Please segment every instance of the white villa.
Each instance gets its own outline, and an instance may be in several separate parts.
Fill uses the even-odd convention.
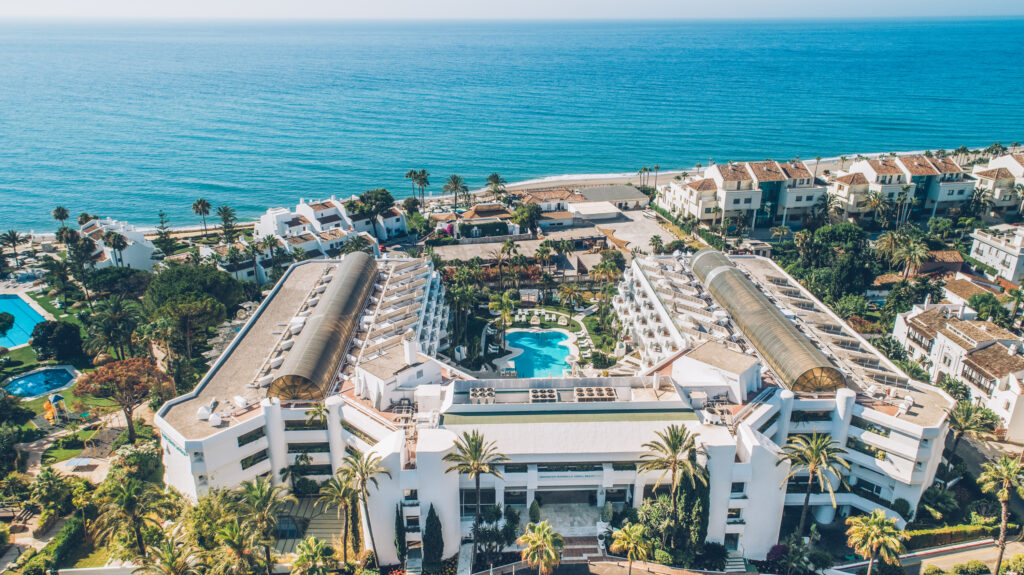
[[[358,198],[340,200],[333,196],[324,200],[311,200],[301,199],[293,211],[283,208],[271,208],[257,220],[253,233],[258,239],[268,235],[276,236],[289,252],[301,247],[310,259],[338,255],[343,243],[361,234],[374,244],[374,252],[379,253],[376,243],[406,234],[405,214],[396,206],[376,218],[375,224],[368,217],[347,213],[346,204]]]
[[[95,244],[93,259],[96,268],[119,266],[151,271],[159,256],[156,247],[149,240],[145,238],[144,234],[129,223],[108,218],[90,220],[78,230],[81,236],[90,238]],[[115,250],[106,244],[103,237],[109,232],[117,233],[126,239],[127,246],[122,251]]]
[[[708,540],[722,543],[744,557],[762,560],[778,539],[783,508],[802,504],[805,478],[785,483],[788,465],[777,465],[780,447],[792,433],[828,432],[847,449],[852,468],[833,508],[827,493],[813,493],[810,500],[818,520],[879,507],[904,525],[892,502],[904,498],[912,510],[935,476],[947,428],[944,409],[953,403],[942,391],[909,380],[771,262],[753,257],[731,259],[711,249],[692,256],[635,259],[614,305],[645,358],[634,376],[542,379],[478,379],[447,363],[438,353],[446,347],[448,314],[439,277],[428,260],[374,258],[363,253],[293,265],[195,390],[162,406],[155,418],[163,439],[165,482],[193,500],[213,487],[229,487],[261,475],[277,481],[300,453],[310,454],[309,478],[322,482],[338,469],[347,453],[373,451],[389,471],[369,497],[370,517],[382,564],[395,564],[395,509],[400,509],[410,528],[405,534],[413,557],[422,539],[419,529],[431,504],[439,515],[448,558],[469,532],[475,496],[473,480],[447,471],[442,459],[462,431],[478,430],[508,457],[502,478],[482,477],[482,502],[525,507],[538,498],[556,529],[568,536],[596,538],[599,505],[639,506],[658,478],[636,468],[655,432],[679,423],[696,435],[710,479]],[[325,424],[308,424],[306,410],[322,401],[330,412]],[[560,525],[563,515],[593,520]]]

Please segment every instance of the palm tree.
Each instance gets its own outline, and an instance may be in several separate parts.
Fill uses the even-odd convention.
[[[903,240],[897,232],[887,231],[880,234],[874,243],[874,247],[877,254],[886,261],[888,267],[891,268],[895,260],[896,254]]]
[[[578,286],[573,283],[568,283],[562,285],[559,291],[559,301],[564,305],[570,309],[574,309],[583,303],[583,295]]]
[[[785,462],[791,463],[791,468],[784,480],[784,484],[801,472],[808,474],[806,491],[797,534],[802,535],[805,527],[809,505],[809,498],[816,479],[821,491],[827,490],[830,495],[833,507],[837,506],[831,476],[838,478],[842,483],[841,468],[850,469],[850,465],[843,457],[845,450],[828,434],[819,434],[815,431],[812,436],[802,435],[792,435],[783,449],[775,465]]]
[[[903,543],[901,539],[901,532],[897,529],[895,520],[887,518],[883,511],[876,509],[869,515],[860,515],[848,518],[846,522],[847,526],[848,545],[860,556],[869,560],[867,575],[871,575],[873,568],[874,560],[879,557],[887,563],[893,565],[899,564],[899,555],[903,549]]]
[[[512,315],[515,308],[515,303],[507,291],[497,296],[494,296],[494,300],[489,303],[489,310],[497,312],[499,315],[501,339],[503,346],[505,342],[505,335],[508,328],[512,321]]]
[[[336,507],[338,519],[342,521],[342,545],[343,563],[348,564],[348,556],[349,528],[348,515],[352,504],[357,495],[347,477],[340,470],[333,477],[320,487],[320,496],[315,502],[325,511],[331,507]]]
[[[0,235],[0,245],[5,245],[12,248],[15,261],[15,267],[20,267],[20,261],[17,247],[26,240],[26,236],[24,236],[14,229],[11,229]]]
[[[307,537],[296,546],[297,557],[293,565],[292,573],[299,575],[326,575],[332,572],[338,563],[334,558],[334,550],[324,542],[314,537]]]
[[[104,242],[116,255],[116,262],[118,267],[123,266],[123,250],[128,247],[127,239],[122,235],[113,231],[109,231],[104,234]]]
[[[716,224],[714,223],[717,221],[721,215],[721,217],[724,223],[724,212],[720,206],[716,205],[712,207],[713,220],[712,218],[712,224],[719,227],[722,223]],[[724,239],[724,232],[721,233]]]
[[[664,246],[662,238],[658,235],[653,235],[649,241],[653,253],[657,254],[661,252]]]
[[[535,250],[534,257],[539,264],[543,267],[546,267],[550,262],[552,258],[551,248],[545,245],[541,245]]]
[[[89,351],[93,353],[108,352],[112,347],[120,359],[125,359],[133,353],[132,337],[142,318],[138,306],[131,300],[127,300],[120,296],[112,296],[99,304],[89,319],[87,330],[89,334]]]
[[[254,533],[254,539],[253,543],[262,546],[266,571],[266,575],[272,575],[273,564],[272,557],[272,546],[275,538],[274,534],[278,516],[282,514],[287,503],[298,503],[296,498],[288,493],[287,488],[281,485],[273,485],[268,478],[261,478],[243,482],[239,489],[240,514],[244,519],[244,527]]]
[[[880,191],[869,191],[866,197],[866,206],[876,220],[885,221],[889,206],[889,201]]]
[[[158,528],[165,519],[171,516],[175,509],[169,499],[152,483],[131,477],[113,484],[99,509],[97,518],[93,524],[98,539],[109,541],[122,532],[133,537],[139,556],[145,556],[147,549],[143,535],[144,528],[151,527]]]
[[[412,187],[414,198],[416,194],[416,180],[418,173],[418,171],[414,169],[411,169],[406,172],[404,177],[409,180]]]
[[[368,501],[371,485],[375,490],[379,485],[378,476],[385,475],[391,479],[391,472],[382,465],[380,456],[373,453],[348,454],[342,464],[342,474],[352,486],[361,503],[364,516],[367,518],[367,529],[375,561],[379,561],[372,528],[372,524],[368,510]]]
[[[252,575],[258,571],[259,562],[255,548],[258,544],[256,540],[258,536],[244,526],[237,518],[218,529],[215,537],[218,547],[212,558],[210,569],[210,575]]]
[[[429,185],[429,177],[430,175],[428,171],[424,169],[418,171],[414,181],[416,185],[420,191],[420,195],[421,203],[423,203],[425,196],[425,190]]]
[[[328,420],[329,412],[324,403],[315,403],[305,412],[307,417],[305,422],[308,424],[313,424],[326,425]]]
[[[651,547],[650,542],[646,540],[644,533],[645,529],[643,524],[639,523],[628,524],[613,532],[613,540],[609,548],[610,551],[617,554],[625,554],[628,560],[628,566],[627,575],[631,575],[631,570],[633,561],[646,561],[649,556]]]
[[[452,194],[453,198],[454,206],[458,207],[459,201],[459,196],[465,193],[468,193],[468,189],[462,177],[453,173],[447,179],[443,187],[444,193]]]
[[[770,228],[771,236],[772,239],[783,240],[791,233],[791,229],[787,226],[775,226]]]
[[[1012,327],[1016,320],[1021,302],[1024,301],[1024,290],[1020,289],[1014,289],[1007,292],[1014,304],[1010,316],[1010,323]]]
[[[476,508],[474,516],[472,561],[475,561],[478,545],[477,534],[481,517],[481,492],[480,481],[482,475],[491,475],[499,479],[503,476],[496,466],[507,461],[507,457],[498,451],[495,443],[486,441],[483,435],[477,429],[471,432],[464,432],[455,440],[455,451],[448,453],[443,457],[443,461],[453,464],[446,469],[446,473],[453,472],[468,475],[475,483]]]
[[[954,438],[951,449],[954,454],[960,441],[964,436],[977,437],[988,435],[994,431],[996,423],[993,412],[983,407],[963,400],[956,403],[954,407],[946,410],[948,417],[948,424]]]
[[[231,245],[226,252],[225,259],[231,267],[236,280],[238,279],[239,264],[240,264],[243,258],[242,253],[236,245]]]
[[[506,180],[497,173],[491,173],[487,178],[488,187],[492,193],[496,195],[503,190],[506,183]]]
[[[204,238],[207,237],[207,233],[206,216],[210,214],[211,206],[210,202],[205,199],[200,197],[192,205],[192,210],[195,215],[201,216],[203,224],[203,234]]]
[[[562,549],[564,548],[564,538],[553,530],[546,520],[536,524],[532,523],[528,524],[523,535],[516,540],[517,544],[524,547],[521,553],[521,559],[537,570],[539,575],[550,575],[560,562]]]
[[[65,207],[58,205],[51,212],[52,217],[60,223],[60,227],[64,227],[64,222],[68,220],[70,216],[69,211]]]
[[[617,280],[621,276],[621,272],[612,260],[606,260],[599,263],[590,270],[591,277],[596,280],[608,282]]]
[[[999,551],[994,573],[999,573],[1006,544],[1006,533],[1009,514],[1009,502],[1011,495],[1011,491],[1016,492],[1019,497],[1024,497],[1024,464],[1018,459],[1003,455],[996,463],[982,463],[982,472],[978,478],[978,482],[981,486],[983,492],[990,493],[994,492],[1001,505],[1000,534],[998,541]]]
[[[693,489],[699,481],[703,485],[707,485],[707,471],[690,456],[704,453],[702,448],[696,446],[695,440],[698,434],[691,434],[685,426],[678,424],[672,424],[663,431],[656,431],[657,439],[642,445],[648,452],[641,456],[641,462],[638,469],[643,472],[661,472],[654,487],[658,487],[668,474],[670,481],[670,491],[673,523],[677,523],[678,486],[681,479],[686,478]]]
[[[205,566],[200,559],[198,551],[195,546],[176,534],[169,534],[165,533],[162,541],[156,547],[150,547],[148,554],[141,558],[141,566],[133,571],[133,575],[202,575],[206,573]]]
[[[912,269],[916,271],[930,256],[930,252],[926,244],[920,241],[907,241],[897,248],[896,257],[900,261],[905,265],[904,278],[908,278]]]
[[[234,224],[236,220],[236,213],[234,209],[226,205],[222,205],[217,208],[216,212],[222,223],[222,236],[223,240],[229,243],[233,242],[235,238],[235,233]]]

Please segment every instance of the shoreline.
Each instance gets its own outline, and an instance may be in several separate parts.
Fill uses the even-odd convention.
[[[573,185],[584,186],[617,185],[629,184],[641,176],[635,172],[609,172],[607,173],[583,173],[542,176],[506,183],[505,189],[511,191],[520,191],[530,189],[547,189]],[[799,159],[812,171],[818,168],[830,169],[845,158],[848,163],[855,161],[859,156],[870,159],[888,156],[893,153],[899,156],[918,155],[930,150],[904,150],[892,152],[854,153],[829,157],[822,157],[819,162],[812,158]],[[658,184],[664,176],[669,181],[677,175],[684,173],[691,175],[701,174],[709,166],[701,164],[700,169],[695,165],[688,168],[667,169],[658,171]],[[425,200],[426,206],[441,206],[452,201],[452,194],[427,194]],[[169,227],[172,234],[190,234],[203,231],[202,224]],[[49,241],[54,239],[55,232],[34,233],[30,230],[22,233],[30,235],[33,241]],[[243,228],[253,227],[262,214],[236,222],[236,227]],[[468,191],[476,198],[492,193],[488,188],[482,187]],[[156,226],[136,226],[137,230],[146,234],[155,234]],[[1022,150],[1024,146],[1015,147],[1007,146],[1007,153],[1016,153]],[[207,229],[211,231],[219,229],[219,225],[207,223]],[[411,195],[396,196],[396,202],[399,203]],[[294,206],[268,206],[267,210],[274,207],[285,207],[289,209]],[[130,217],[121,220],[131,224]],[[737,162],[757,160],[733,160]],[[653,179],[653,171],[649,177]]]

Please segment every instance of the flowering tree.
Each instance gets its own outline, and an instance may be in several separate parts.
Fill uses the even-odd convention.
[[[136,439],[133,417],[134,409],[144,401],[153,389],[160,390],[173,385],[171,378],[157,367],[155,363],[149,358],[138,357],[109,363],[102,366],[92,373],[81,376],[76,386],[76,394],[87,394],[110,399],[118,405],[126,417],[130,443],[135,443]]]

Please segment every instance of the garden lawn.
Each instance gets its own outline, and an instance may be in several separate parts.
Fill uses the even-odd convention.
[[[43,452],[42,459],[42,463],[58,463],[70,459],[79,455],[84,449],[84,447],[71,449],[60,449],[54,446],[52,446]],[[90,439],[96,434],[98,430],[90,430],[88,431],[79,432],[79,436],[84,442]]]
[[[76,310],[70,310],[71,313],[59,309],[52,303],[50,298],[43,291],[37,292],[28,292],[27,295],[44,309],[60,321],[69,322],[84,328],[83,323],[77,317]]]
[[[76,411],[75,403],[81,402],[85,410],[98,413],[106,413],[117,409],[117,405],[111,400],[100,398],[87,394],[79,394],[75,392],[75,387],[73,386],[59,392],[65,399],[65,403],[71,411]],[[24,402],[24,406],[30,409],[38,415],[42,414],[44,410],[43,405],[48,400],[47,397],[42,397]]]
[[[93,568],[104,567],[110,558],[110,552],[108,548],[104,546],[95,547],[95,544],[85,543],[73,551],[67,561],[70,568]]]
[[[33,370],[40,365],[35,353],[31,346],[23,346],[9,352],[8,356],[9,362],[8,366],[4,368],[0,368],[0,380]]]

